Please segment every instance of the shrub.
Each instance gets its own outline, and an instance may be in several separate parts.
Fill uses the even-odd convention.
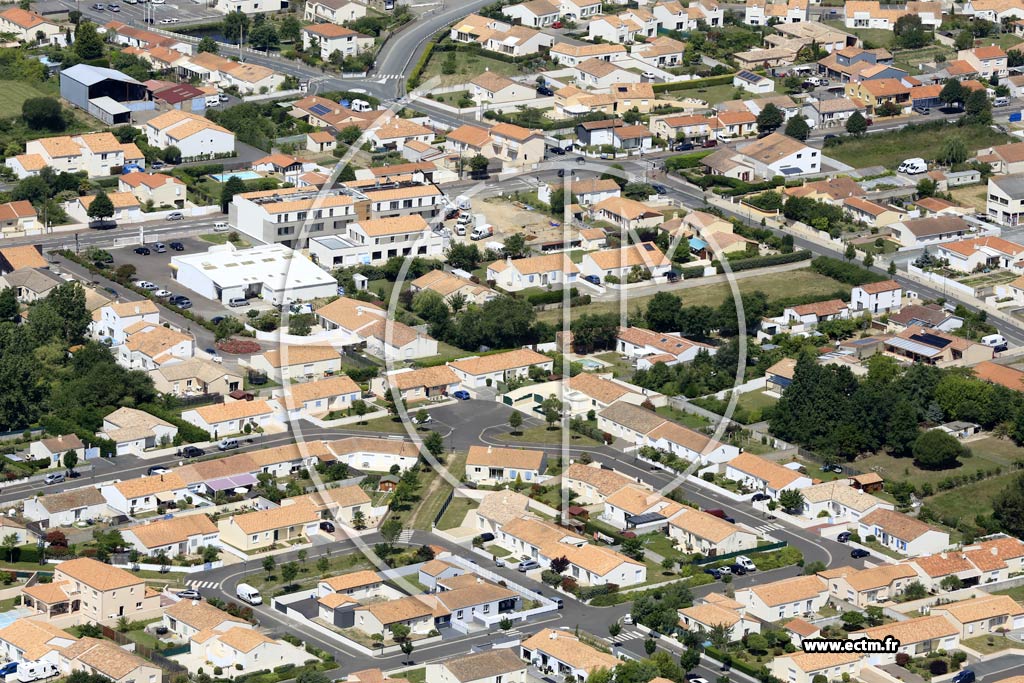
[[[811,252],[804,250],[791,252],[787,254],[780,254],[761,256],[757,256],[729,262],[730,270],[734,272],[772,266],[806,260],[811,258]],[[726,271],[720,262],[717,266],[717,272],[722,273]]]
[[[811,269],[816,272],[849,285],[856,286],[881,281],[886,278],[856,264],[825,256],[820,256],[813,259],[811,263]]]
[[[937,676],[948,673],[949,667],[947,662],[942,659],[934,659],[929,664],[929,670],[932,675]]]
[[[258,343],[250,340],[230,339],[216,343],[216,348],[225,353],[240,355],[252,354],[260,351],[261,347]]]
[[[911,658],[909,654],[902,652],[898,652],[895,657],[895,663],[899,666],[906,668],[907,664],[909,663]]]

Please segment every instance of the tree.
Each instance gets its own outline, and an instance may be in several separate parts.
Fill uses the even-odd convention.
[[[397,644],[409,639],[411,631],[410,627],[404,624],[396,624],[391,627],[392,638]]]
[[[265,572],[269,574],[273,572],[276,566],[276,560],[272,555],[268,555],[262,559],[262,566]]]
[[[915,581],[907,585],[902,596],[908,601],[917,600],[925,598],[928,594],[928,592],[924,585],[919,581]]]
[[[864,627],[866,620],[865,615],[860,612],[851,610],[845,612],[841,615],[841,619],[847,631],[859,630]]]
[[[884,622],[885,617],[884,610],[881,606],[873,605],[866,608],[864,612],[867,626],[872,627],[880,625]]]
[[[295,43],[301,40],[301,30],[302,26],[298,19],[294,15],[288,14],[281,22],[278,31],[278,36],[281,41]]]
[[[888,435],[887,440],[890,452],[897,457],[905,457],[911,455],[913,446],[920,433],[919,426],[919,418],[917,410],[909,400],[899,400],[893,409],[890,415],[886,430]]]
[[[70,472],[72,473],[79,460],[77,453],[73,450],[69,450],[64,453],[62,459],[64,467]]]
[[[219,48],[217,43],[213,38],[206,36],[200,40],[197,46],[197,52],[202,53],[204,52],[214,54],[218,54]]]
[[[254,27],[250,32],[248,38],[251,45],[256,48],[262,50],[267,50],[278,45],[279,41],[279,37],[274,24],[268,22],[264,22]]]
[[[396,517],[391,516],[380,526],[380,534],[388,546],[392,546],[401,534],[403,530],[402,522]]]
[[[523,423],[523,418],[521,413],[517,410],[513,410],[509,417],[508,423],[511,429],[512,435],[519,434],[519,430]]]
[[[648,327],[657,332],[666,332],[678,330],[678,317],[681,306],[681,299],[676,295],[669,292],[659,291],[650,299],[644,313],[645,319]]]
[[[558,399],[555,395],[551,395],[541,403],[541,408],[544,418],[548,425],[548,429],[553,429],[556,422],[561,418],[563,408],[562,401]]]
[[[84,289],[78,282],[66,282],[51,291],[47,297],[31,306],[31,314],[29,322],[29,333],[37,343],[42,344],[53,341],[58,341],[66,345],[71,345],[82,340],[91,322],[91,315],[86,307]],[[12,400],[14,392],[7,391],[8,400]],[[6,354],[13,358],[15,354]]]
[[[101,191],[89,205],[86,213],[89,218],[100,220],[112,217],[114,214],[114,207],[112,202],[109,197],[105,192]]]
[[[639,538],[626,538],[622,543],[620,549],[623,554],[632,559],[638,561],[643,561],[645,554],[643,546],[643,541]]]
[[[753,632],[746,635],[743,639],[743,641],[746,647],[751,653],[760,654],[766,653],[769,647],[769,643],[765,635]]]
[[[902,107],[898,104],[892,101],[886,101],[876,108],[876,114],[881,117],[893,117],[899,115],[902,111]]]
[[[244,181],[235,175],[231,175],[221,189],[220,206],[222,212],[227,213],[228,207],[231,203],[234,196],[246,191],[246,187]]]
[[[846,131],[851,135],[858,137],[864,135],[867,129],[867,120],[859,111],[855,111],[847,120],[845,127]]]
[[[476,244],[452,241],[448,249],[445,253],[446,260],[451,267],[456,269],[460,269],[470,272],[476,269],[481,259],[481,255],[478,247]]]
[[[14,562],[13,556],[19,541],[17,532],[4,536],[0,542],[0,548],[5,550],[9,562]]]
[[[969,156],[967,148],[962,138],[958,136],[945,137],[939,152],[938,160],[944,164],[951,165],[963,163]]]
[[[221,32],[226,40],[229,42],[239,43],[244,33],[247,32],[250,24],[248,16],[240,11],[234,11],[226,14],[221,26]]]
[[[369,407],[365,401],[361,399],[353,401],[351,408],[353,413],[360,418],[364,417],[369,411]],[[359,424],[365,424],[365,421],[360,419]]]
[[[807,139],[810,133],[810,127],[803,116],[795,116],[788,121],[784,132],[786,135],[795,139],[803,141]]]
[[[944,85],[939,95],[939,100],[948,105],[956,105],[962,107],[968,93],[962,84],[957,79],[949,79]]]
[[[780,492],[778,499],[780,504],[785,511],[796,513],[802,511],[805,503],[802,493],[797,489],[786,489]]]
[[[521,233],[515,233],[506,238],[503,244],[503,251],[505,256],[509,258],[516,259],[522,258],[528,255],[529,251],[529,247],[526,243],[525,236]]]
[[[644,641],[644,647],[645,651],[648,656],[653,655],[657,648],[657,644],[655,640],[649,638]]]
[[[1018,537],[1024,537],[1024,473],[1014,478],[1009,485],[996,495],[992,502],[993,512],[993,518],[1005,533]]]
[[[985,90],[983,89],[978,89],[972,91],[967,97],[964,104],[965,118],[970,122],[978,123],[988,125],[992,123],[991,103]]]
[[[430,431],[423,440],[423,447],[436,459],[440,459],[444,452],[444,443],[442,435],[435,431]]]
[[[28,127],[35,130],[64,131],[66,124],[61,106],[56,99],[48,97],[40,97],[26,99],[22,105],[22,117]]]
[[[968,454],[968,449],[954,436],[938,429],[926,431],[920,434],[915,441],[912,448],[915,464],[925,469],[938,470],[956,467],[960,458]]]
[[[353,514],[352,518],[352,522],[353,526],[356,530],[362,530],[366,528],[366,522],[365,515],[362,510],[356,510]]]
[[[322,574],[328,571],[330,567],[330,562],[326,556],[321,556],[317,561],[317,570]],[[362,514],[361,510],[353,514],[353,523],[355,526],[355,518],[356,514]],[[354,527],[358,529],[360,527]]]
[[[20,308],[15,288],[7,287],[0,291],[0,322],[9,321],[13,320],[18,315]]]
[[[294,562],[289,562],[281,566],[281,575],[284,581],[290,584],[297,577],[299,570],[299,565]]]
[[[865,268],[871,268],[874,264],[874,255],[869,252],[865,256],[862,262]]]
[[[75,40],[73,48],[76,55],[83,60],[89,60],[96,59],[103,56],[104,48],[103,42],[97,32],[96,25],[90,21],[84,21],[79,24],[75,32]]]
[[[783,125],[785,117],[782,111],[774,103],[768,103],[755,118],[759,132],[768,132],[775,131]]]
[[[852,261],[856,255],[856,251],[855,247],[852,242],[847,244],[844,254],[844,258],[848,261]]]
[[[929,39],[929,34],[925,29],[922,23],[920,16],[916,14],[905,14],[896,21],[893,31],[896,44],[903,49],[917,49],[922,47],[928,43]]]
[[[960,31],[956,36],[954,40],[954,46],[958,51],[970,49],[974,46],[974,33],[968,28],[967,28]]]
[[[489,165],[489,160],[481,154],[478,154],[469,159],[469,164],[472,176],[485,176]]]
[[[934,179],[925,177],[918,181],[916,188],[916,192],[919,198],[926,198],[934,196],[937,191],[937,183]]]

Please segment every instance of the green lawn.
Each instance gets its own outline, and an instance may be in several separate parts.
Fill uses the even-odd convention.
[[[449,505],[439,521],[436,527],[442,530],[454,529],[462,525],[467,513],[471,510],[475,510],[478,506],[477,502],[469,498],[455,497]]]
[[[460,51],[446,52],[434,51],[422,75],[422,83],[426,86],[429,80],[435,76],[439,78],[438,86],[448,86],[465,84],[473,78],[485,71],[489,71],[506,76],[511,76],[522,72],[519,65],[483,56]],[[450,54],[455,56],[455,74],[442,74],[443,65]]]
[[[448,496],[452,490],[452,486],[434,470],[420,472],[420,486],[418,490],[419,501],[414,503],[411,510],[403,513],[406,528],[425,530],[430,530],[434,520]],[[465,472],[466,453],[456,453],[448,456],[445,462],[445,469],[457,480],[461,480]]]
[[[925,504],[937,511],[945,518],[949,517],[964,518],[971,523],[977,515],[990,515],[992,511],[991,501],[1012,482],[1019,474],[1014,473],[990,478],[953,489],[925,499]]]
[[[496,557],[502,558],[511,555],[511,552],[504,548],[495,544],[485,547],[486,551]]]
[[[595,354],[595,358],[610,364],[610,365],[600,369],[596,372],[606,372],[610,370],[615,378],[628,380],[634,374],[635,369],[629,360],[623,360],[618,352],[608,352],[607,353]]]
[[[992,593],[999,595],[1007,595],[1019,602],[1024,602],[1024,586],[1018,586],[1016,587],[999,591],[995,591]]]
[[[751,422],[757,422],[764,418],[759,417],[767,408],[771,408],[777,403],[778,399],[763,392],[755,391],[741,394],[737,403],[737,407],[745,409],[751,417]]]
[[[546,425],[539,425],[526,428],[515,434],[508,432],[502,433],[501,439],[512,442],[559,445],[563,444],[563,432],[562,428],[548,429]],[[586,436],[573,432],[569,432],[569,445],[586,447],[599,445],[596,441]]]
[[[894,65],[899,68],[905,69],[912,75],[922,72],[918,67],[920,64],[935,61],[943,61],[950,56],[955,54],[955,50],[939,45],[933,45],[915,50],[899,51],[894,58]]]
[[[418,668],[401,673],[398,677],[402,678],[412,683],[425,683],[425,668]]]
[[[47,96],[51,94],[43,91],[31,84],[19,81],[0,80],[0,92],[6,93],[4,97],[0,102],[0,117],[5,118],[17,116],[21,116],[23,103],[28,99]]]
[[[351,430],[360,430],[396,434],[408,434],[408,430],[401,420],[390,416],[386,416],[369,420],[362,424],[354,424],[346,425],[344,429]],[[410,416],[415,415],[415,410],[409,411]]]
[[[855,35],[862,40],[865,48],[891,48],[894,36],[893,32],[889,30],[877,29],[851,29],[845,28],[845,24],[843,20],[839,19],[822,22],[828,25],[842,30]]]
[[[1024,450],[1014,445],[1011,441],[992,438],[987,438],[967,443],[974,456],[962,460],[960,467],[947,470],[922,470],[916,467],[911,458],[898,458],[885,454],[876,454],[856,460],[856,466],[864,472],[876,471],[886,480],[898,480],[909,479],[918,485],[926,483],[936,484],[947,477],[971,474],[979,470],[988,470],[1001,466],[1005,472],[1012,462],[1024,455]]]
[[[1017,643],[1001,635],[986,635],[963,640],[962,644],[982,654],[989,654],[1016,647]]]
[[[961,127],[936,128],[931,126],[911,129],[906,128],[882,133],[865,135],[861,138],[842,137],[842,144],[829,147],[824,150],[825,155],[857,168],[880,165],[895,169],[905,158],[918,156],[930,161],[936,158],[946,138],[956,136],[963,140],[968,150],[973,153],[977,149],[1007,142],[1009,137],[983,125],[968,125]]]
[[[737,280],[742,293],[759,290],[768,295],[769,301],[781,299],[815,296],[828,297],[844,287],[840,282],[806,269],[800,269],[783,272],[767,273]],[[681,289],[674,291],[681,297],[683,306],[707,305],[715,308],[732,296],[728,282]],[[621,304],[617,301],[600,301],[589,305],[572,307],[572,315],[576,317],[587,314],[619,313]],[[653,295],[630,297],[627,303],[627,310],[631,313],[642,311]],[[562,312],[556,309],[539,312],[537,318],[549,322],[558,322]]]
[[[229,236],[234,233],[230,232],[221,232],[217,233],[213,233],[200,235],[201,240],[214,244],[224,244],[229,241]],[[250,243],[243,238],[239,237],[234,243],[236,247],[242,248],[250,246]]]
[[[709,420],[701,415],[694,414],[679,410],[667,405],[656,408],[656,413],[664,417],[672,420],[692,429],[698,430],[702,429],[710,424]]]

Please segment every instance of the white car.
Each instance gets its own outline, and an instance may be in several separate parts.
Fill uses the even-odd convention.
[[[147,281],[137,281],[136,286],[144,290],[152,291],[158,289],[157,285],[151,282]]]
[[[163,298],[169,297],[172,293],[168,290],[164,289],[157,289],[154,293],[155,296]]]
[[[431,422],[432,418],[430,414],[426,414],[424,418],[421,420],[414,416],[411,419],[412,423],[417,425],[424,424]]]

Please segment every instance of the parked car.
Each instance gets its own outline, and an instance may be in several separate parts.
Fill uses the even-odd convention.
[[[174,241],[169,244],[170,249],[177,251],[184,251],[184,246],[182,242],[178,241]]]
[[[632,625],[634,624],[634,620],[631,614],[625,614],[622,619],[622,623],[626,625]]]
[[[747,571],[744,567],[737,563],[728,566],[730,570],[733,575],[741,576],[746,575]]]
[[[113,12],[118,13],[121,11],[120,6],[116,4],[108,4],[108,9]]]
[[[839,533],[836,540],[841,543],[845,543],[849,542],[852,533],[848,531],[844,531]]]
[[[414,415],[411,419],[412,423],[418,425],[424,424],[432,422],[432,416],[428,413],[421,419]]]
[[[149,281],[142,280],[136,282],[136,286],[144,290],[150,291],[158,289],[157,285]]]
[[[659,195],[664,195],[668,194],[669,190],[666,186],[661,184],[654,183],[650,185],[655,191]]]
[[[179,451],[180,456],[187,459],[191,458],[198,457],[205,455],[205,452],[200,448],[193,446],[186,446]]]
[[[335,525],[330,521],[325,520],[320,522],[319,527],[320,529],[329,533],[334,533],[336,529]]]
[[[749,557],[745,556],[738,556],[736,559],[736,564],[742,567],[745,571],[750,572],[756,571],[757,567]]]
[[[539,86],[536,91],[539,96],[554,96],[554,92],[551,88],[544,86]]]
[[[964,669],[956,674],[952,679],[952,683],[974,683],[976,679],[976,675],[974,671],[970,669]]]
[[[867,550],[860,548],[856,548],[850,552],[851,558],[858,559],[870,556],[870,554]]]
[[[471,396],[468,391],[464,390],[458,390],[453,392],[452,396],[459,400],[470,400]]]
[[[50,485],[63,482],[66,478],[64,472],[57,472],[55,473],[51,473],[46,476],[44,480],[44,485]]]
[[[769,500],[771,497],[764,493],[757,493],[750,499],[754,502],[759,502]]]
[[[560,29],[564,27],[561,21],[556,21],[552,24],[552,28],[556,29]]]
[[[183,220],[185,218],[183,213],[179,211],[175,211],[170,213],[166,216],[166,220],[171,221]]]
[[[680,279],[679,273],[670,270],[666,273],[666,277],[668,282],[678,282]]]
[[[16,674],[18,669],[19,663],[18,661],[10,661],[0,666],[0,677],[4,677]]]
[[[517,570],[524,573],[530,570],[540,568],[539,563],[535,560],[527,558],[520,561],[517,567]]]
[[[168,473],[169,469],[161,465],[155,465],[148,468],[147,472],[147,476],[159,475]]]
[[[716,146],[717,146],[717,140],[715,139],[709,139],[704,141],[704,142],[701,147],[708,148],[712,148]]]
[[[722,578],[722,572],[717,568],[704,568],[704,573],[711,575],[714,579],[718,580]]]
[[[694,144],[691,142],[681,142],[676,144],[673,148],[674,151],[688,151],[694,149]]]
[[[837,139],[841,136],[834,134],[826,134],[823,139],[825,143],[833,139]]]
[[[94,3],[91,8],[97,11],[103,11],[105,10],[105,6],[101,3]]]
[[[209,320],[213,325],[217,325],[224,321],[226,319],[225,316],[215,316]]]
[[[595,285],[600,285],[601,281],[600,277],[595,275],[586,275],[583,279]]]
[[[149,255],[152,253],[148,247],[138,247],[134,249],[134,253],[141,255]]]
[[[167,249],[166,245],[161,242],[157,242],[153,244],[153,250],[157,253],[165,253]]]
[[[172,293],[168,290],[164,289],[158,289],[153,292],[156,297],[165,298],[171,296]]]
[[[487,532],[481,534],[477,537],[481,542],[488,543],[494,541],[495,537],[493,533]]]
[[[184,600],[202,600],[202,595],[198,590],[192,589],[185,589],[177,593],[177,597]]]

